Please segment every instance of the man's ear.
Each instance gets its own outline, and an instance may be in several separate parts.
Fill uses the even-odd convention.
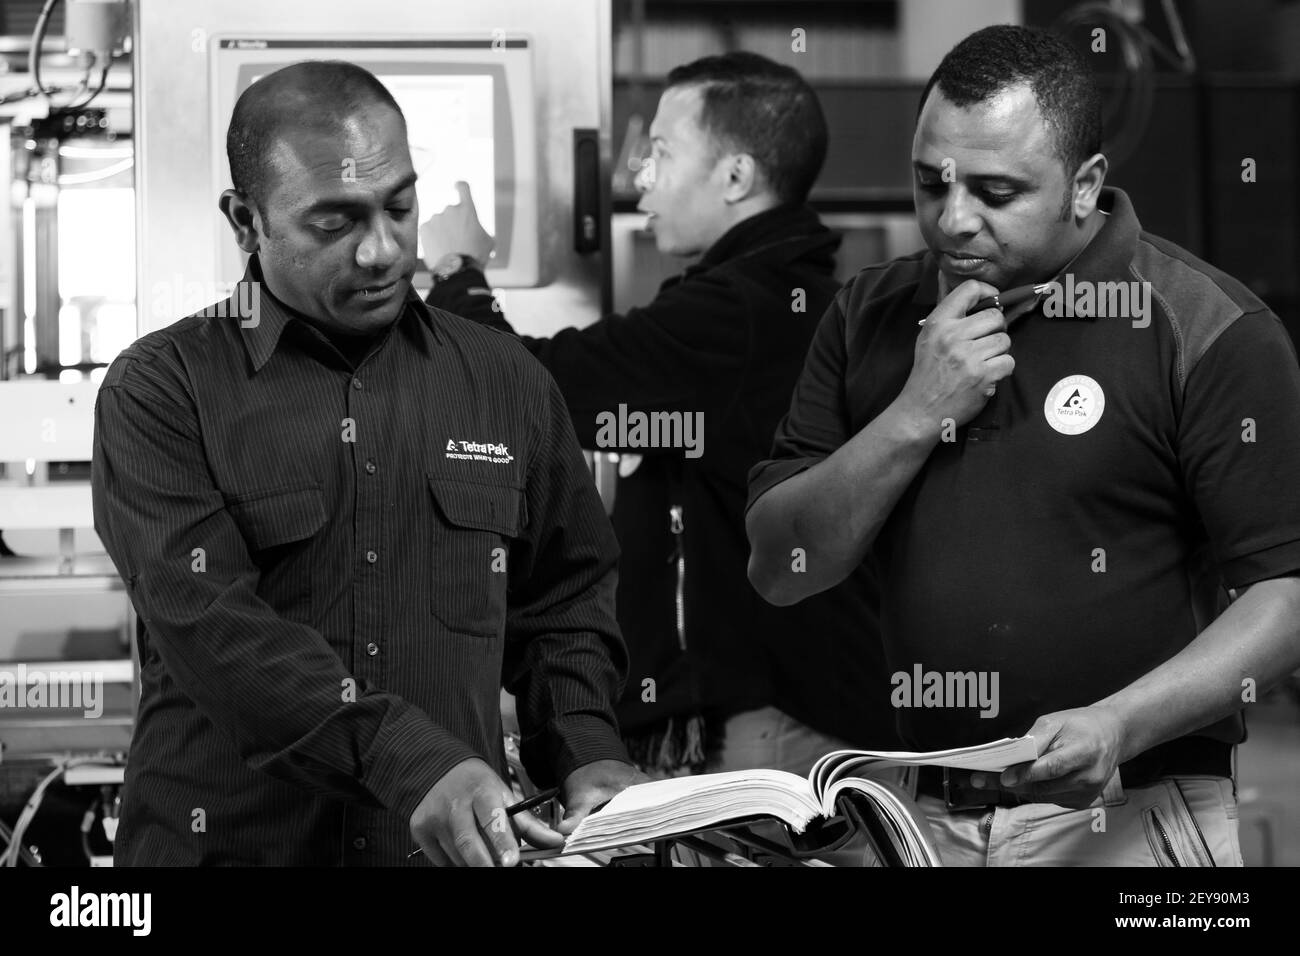
[[[222,192],[219,199],[219,208],[234,232],[237,244],[242,251],[251,255],[259,251],[260,239],[265,230],[261,215],[254,204],[241,191],[234,189],[227,189]]]
[[[736,203],[755,195],[762,187],[761,174],[752,156],[746,153],[731,154],[724,160],[726,179],[724,186],[724,200],[729,203]]]
[[[1072,183],[1071,211],[1076,221],[1087,219],[1096,209],[1108,167],[1108,161],[1103,154],[1097,153],[1083,162],[1075,173]]]

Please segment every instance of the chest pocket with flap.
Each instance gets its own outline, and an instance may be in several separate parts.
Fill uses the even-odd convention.
[[[313,569],[319,562],[312,553],[311,540],[327,521],[323,492],[317,486],[252,493],[230,501],[227,506],[245,540],[250,556],[261,572],[257,594],[284,617],[304,623],[312,623]]]
[[[428,475],[428,482],[435,504],[434,527],[430,530],[432,579],[427,582],[432,614],[454,631],[482,636],[499,636],[503,633],[507,604],[507,561],[511,540],[518,536],[526,520],[523,492],[513,486],[459,481]]]

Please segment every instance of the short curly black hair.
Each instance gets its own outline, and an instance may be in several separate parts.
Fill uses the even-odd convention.
[[[983,28],[962,40],[946,55],[928,81],[918,105],[918,118],[932,89],[938,87],[946,99],[961,107],[983,102],[1013,86],[1027,82],[1053,138],[1056,151],[1070,177],[1086,159],[1102,150],[1102,100],[1092,72],[1082,55],[1061,37],[1041,29],[1008,25],[997,25]]]
[[[827,125],[816,93],[798,71],[752,52],[734,51],[720,55],[710,56],[674,68],[667,76],[667,87],[700,87],[702,98],[700,124],[723,147],[750,153],[779,202],[803,203],[825,163],[828,141]]]
[[[295,63],[264,76],[244,90],[236,102],[227,132],[226,147],[233,186],[256,204],[265,218],[270,153],[278,138],[287,127],[336,128],[344,118],[374,107],[390,107],[405,121],[400,108],[390,92],[372,73],[355,64],[339,60],[314,60]]]

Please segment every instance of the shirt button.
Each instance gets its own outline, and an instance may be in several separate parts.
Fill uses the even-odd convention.
[[[367,473],[373,475],[376,471],[376,464],[372,461],[367,461],[364,466]]]
[[[377,656],[379,652],[379,648],[377,644],[373,642],[367,643],[366,651],[369,656]]]
[[[372,550],[366,551],[366,558],[368,562],[372,564],[376,563],[378,557],[376,552]]]
[[[360,851],[365,849],[367,845],[367,839],[363,836],[358,836],[352,841],[352,845],[356,850]]]
[[[355,376],[352,380],[352,387],[357,390],[362,390],[362,383],[360,379]]]

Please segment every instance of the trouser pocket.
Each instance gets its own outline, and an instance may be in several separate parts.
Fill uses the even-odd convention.
[[[1220,846],[1220,856],[1225,856],[1225,848],[1232,846],[1229,831],[1231,824],[1222,793],[1222,783],[1218,777],[1189,777],[1185,778],[1167,778],[1148,790],[1156,799],[1142,809],[1143,824],[1156,865],[1171,867],[1212,867],[1218,865],[1211,844]],[[1207,839],[1206,828],[1211,831],[1212,839]]]

